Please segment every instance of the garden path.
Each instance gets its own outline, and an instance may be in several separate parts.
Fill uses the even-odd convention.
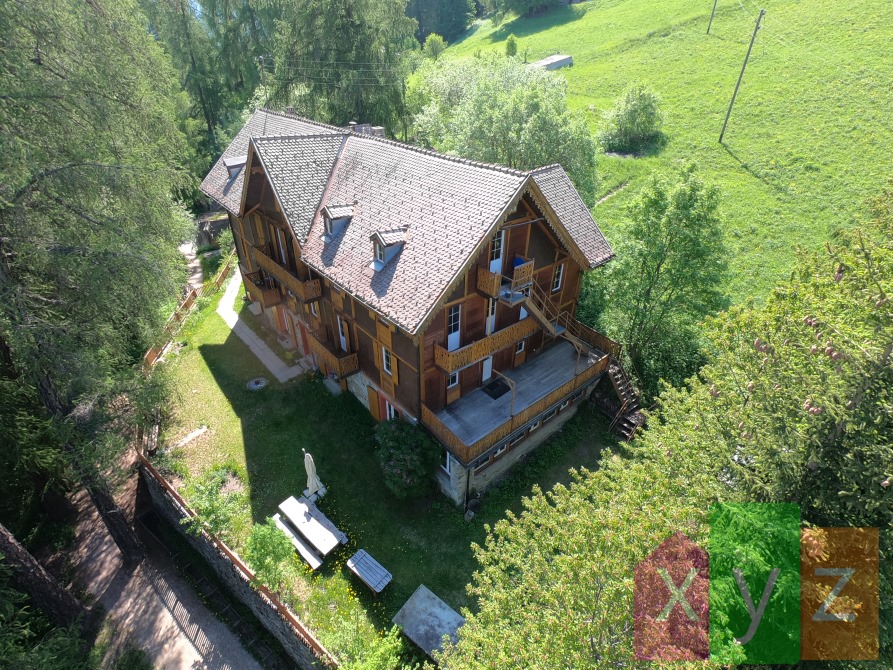
[[[217,312],[234,333],[244,342],[260,361],[281,384],[317,367],[310,357],[304,357],[298,360],[295,365],[289,366],[276,355],[270,348],[239,316],[234,307],[237,295],[242,284],[240,276],[237,271],[235,276],[229,281],[225,293],[218,306]]]

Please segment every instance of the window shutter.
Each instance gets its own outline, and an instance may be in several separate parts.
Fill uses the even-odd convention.
[[[369,409],[371,414],[376,421],[380,421],[381,419],[379,400],[379,396],[376,390],[370,386],[367,389]]]

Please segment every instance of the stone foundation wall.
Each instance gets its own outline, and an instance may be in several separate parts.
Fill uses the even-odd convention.
[[[203,558],[228,589],[230,593],[251,610],[258,620],[281,644],[292,660],[303,670],[312,670],[329,667],[336,667],[334,660],[314,638],[310,643],[302,639],[303,633],[295,629],[280,610],[286,607],[280,603],[274,602],[250,584],[252,575],[247,573],[219,548],[207,534],[197,535],[187,531],[181,520],[191,516],[182,504],[174,498],[147,468],[143,465],[139,471],[150,495],[155,511],[180,533]],[[314,643],[323,653],[318,656],[310,646]]]

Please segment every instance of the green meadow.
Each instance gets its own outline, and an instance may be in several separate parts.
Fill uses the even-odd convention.
[[[719,0],[710,35],[706,33],[712,0],[594,0],[556,8],[536,18],[508,20],[496,28],[489,20],[481,22],[445,52],[445,58],[469,57],[478,51],[504,50],[504,41],[512,32],[519,39],[519,55],[526,53],[530,61],[559,52],[573,55],[574,66],[556,71],[567,80],[570,104],[585,113],[594,132],[604,113],[630,82],[642,81],[659,93],[665,117],[663,145],[639,157],[605,156],[599,157],[600,196],[612,195],[597,206],[594,215],[611,242],[621,237],[625,205],[653,170],[668,170],[678,163],[696,161],[704,178],[721,189],[731,272],[727,289],[735,301],[762,297],[789,272],[798,249],[821,246],[836,228],[849,225],[863,213],[866,199],[878,193],[893,171],[893,47],[893,3],[888,0],[764,0]],[[722,145],[717,141],[761,6],[766,11]]]

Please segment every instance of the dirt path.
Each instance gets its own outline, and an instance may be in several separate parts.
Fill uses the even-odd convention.
[[[631,181],[627,180],[622,182],[612,189],[604,196],[596,202],[595,207],[597,207],[625,189]]]
[[[127,640],[146,651],[157,670],[201,669],[214,670],[260,670],[260,665],[242,646],[235,634],[206,608],[189,585],[179,577],[166,552],[147,532],[140,533],[148,551],[147,559],[132,572],[123,571],[118,550],[86,495],[82,492],[73,500],[80,513],[72,559],[76,576],[76,586],[86,589],[101,605],[117,625],[118,633],[112,646],[123,645]]]
[[[203,284],[203,272],[200,260],[198,259],[195,245],[192,241],[180,245],[179,250],[186,259],[187,262],[188,274],[187,284],[189,289],[199,289]]]

